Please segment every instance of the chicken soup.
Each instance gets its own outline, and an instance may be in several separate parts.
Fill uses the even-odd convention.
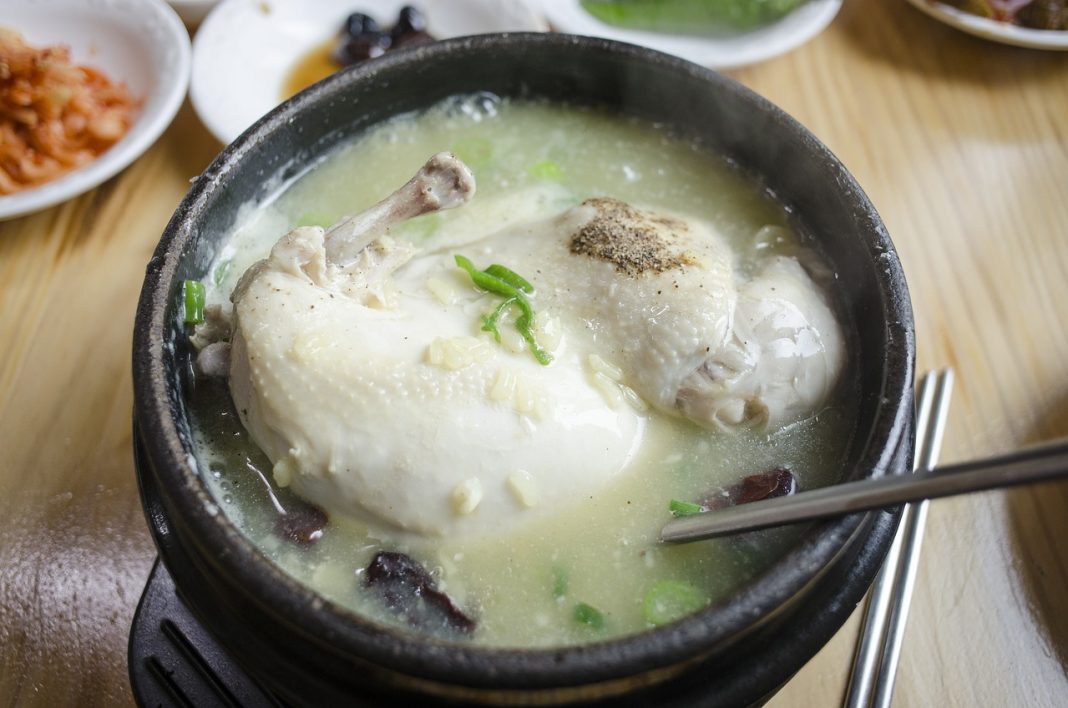
[[[204,477],[229,516],[272,561],[328,598],[371,619],[454,640],[504,647],[556,646],[607,639],[675,621],[720,600],[763,568],[796,538],[796,528],[668,548],[656,539],[669,518],[834,482],[851,435],[846,333],[826,288],[834,276],[794,229],[782,205],[725,161],[654,126],[585,109],[480,94],[451,99],[431,109],[381,124],[326,157],[267,203],[248,207],[202,284],[187,284],[191,315],[200,376],[191,404]]]

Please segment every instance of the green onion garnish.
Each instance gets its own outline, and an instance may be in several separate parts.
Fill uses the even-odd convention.
[[[489,161],[492,155],[492,146],[490,142],[483,138],[471,136],[458,139],[451,147],[452,152],[464,162],[472,168],[480,167]]]
[[[505,266],[498,264],[492,264],[483,271],[507,283],[517,289],[528,294],[535,292],[533,286],[524,278]]]
[[[507,298],[489,315],[482,318],[483,324],[481,328],[482,330],[493,334],[496,342],[500,344],[501,338],[497,324],[499,319],[503,313],[508,307],[516,302],[516,298]]]
[[[574,613],[574,620],[595,629],[603,629],[605,621],[604,615],[598,610],[585,602],[580,602],[575,606]]]
[[[707,604],[706,599],[698,589],[688,583],[674,580],[664,580],[655,584],[644,597],[643,604],[643,612],[646,620],[653,625],[661,625],[679,619],[700,609]]]
[[[538,362],[543,365],[547,365],[553,360],[553,356],[540,347],[535,338],[532,330],[533,312],[525,312],[516,320],[515,324],[519,332],[527,342],[533,355]]]
[[[198,324],[204,322],[204,313],[205,291],[204,284],[196,280],[185,280],[183,284],[185,307],[185,317],[184,321],[188,324]]]
[[[557,163],[549,160],[545,160],[537,163],[530,167],[529,171],[531,175],[538,179],[555,181],[559,181],[563,179],[563,171]]]
[[[216,286],[220,286],[228,273],[232,265],[232,258],[217,265],[213,273],[213,281]]]
[[[555,599],[561,599],[567,594],[569,586],[569,578],[567,572],[562,568],[558,566],[553,568],[553,581],[552,594]]]
[[[464,256],[458,254],[454,256],[456,264],[467,272],[477,286],[484,290],[507,297],[519,297],[519,292],[516,287],[496,276],[483,271],[478,270],[470,260]]]
[[[707,510],[699,504],[672,499],[669,505],[669,509],[672,514],[677,517],[695,515]]]
[[[483,271],[478,270],[468,258],[458,254],[454,256],[456,264],[467,273],[478,288],[505,297],[505,302],[497,307],[492,314],[483,318],[482,330],[493,333],[497,342],[501,341],[497,323],[504,311],[513,304],[519,308],[521,313],[515,322],[517,330],[528,344],[533,355],[543,366],[552,362],[552,356],[540,347],[532,331],[534,312],[525,293],[533,293],[533,287],[528,281],[504,266],[495,264]]]

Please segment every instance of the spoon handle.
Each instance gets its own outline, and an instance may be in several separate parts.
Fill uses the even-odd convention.
[[[890,507],[903,503],[1054,479],[1068,475],[1068,438],[999,456],[942,467],[934,470],[841,484],[786,497],[781,497],[675,519],[665,525],[661,533],[661,541],[670,543],[687,542],[816,519],[839,516],[854,512]]]

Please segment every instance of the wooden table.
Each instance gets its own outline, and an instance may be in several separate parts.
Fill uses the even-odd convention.
[[[928,19],[899,0],[849,0],[828,31],[790,55],[732,74],[786,109],[829,145],[865,187],[889,227],[905,267],[916,311],[919,370],[951,365],[959,376],[942,460],[959,460],[1068,434],[1068,84],[1068,55],[1009,48],[968,37]],[[0,226],[0,705],[129,705],[126,646],[129,623],[155,553],[139,505],[131,455],[131,324],[145,264],[190,178],[199,173],[219,149],[186,105],[162,139],[119,177],[66,204]],[[934,503],[896,691],[898,706],[1064,706],[1068,684],[1068,485],[1048,485]],[[825,706],[841,702],[858,626],[857,614],[772,702],[776,706]]]

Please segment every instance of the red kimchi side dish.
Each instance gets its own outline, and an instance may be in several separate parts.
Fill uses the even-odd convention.
[[[69,48],[62,46],[35,48],[26,43],[18,32],[0,27],[0,195],[10,194],[38,186],[92,161],[121,139],[131,126],[137,104],[124,84],[114,82],[97,69],[71,64]]]

